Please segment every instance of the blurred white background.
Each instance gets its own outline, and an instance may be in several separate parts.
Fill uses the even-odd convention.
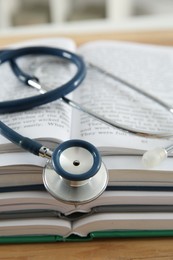
[[[0,0],[0,33],[9,32],[18,28],[23,28],[23,33],[26,28],[41,28],[40,26],[48,29],[53,26],[53,28],[60,29],[72,28],[77,31],[82,30],[84,25],[85,30],[100,30],[104,29],[109,30],[112,25],[115,29],[121,28],[128,29],[129,27],[151,29],[156,27],[161,28],[173,28],[173,0],[86,0],[88,1],[80,0]]]

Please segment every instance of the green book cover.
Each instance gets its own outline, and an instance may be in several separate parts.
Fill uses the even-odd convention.
[[[100,231],[92,232],[86,237],[81,237],[77,235],[70,235],[69,237],[65,237],[52,235],[24,236],[8,236],[0,237],[0,244],[8,244],[27,243],[33,243],[62,242],[81,242],[90,241],[94,239],[113,238],[125,238],[146,237],[172,237],[173,235],[173,230],[129,230],[131,231],[126,230],[122,231],[117,230],[113,230],[111,231]]]

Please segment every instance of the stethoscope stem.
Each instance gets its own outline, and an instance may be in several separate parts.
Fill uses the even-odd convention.
[[[48,148],[44,146],[41,146],[40,150],[39,148],[39,154],[38,155],[44,158],[51,159],[52,157],[53,151]]]

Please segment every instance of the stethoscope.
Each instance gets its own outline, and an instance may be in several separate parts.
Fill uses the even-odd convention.
[[[86,67],[83,59],[79,56],[66,50],[48,47],[26,47],[13,50],[8,50],[0,52],[0,65],[8,61],[15,75],[25,84],[35,88],[40,92],[40,95],[14,100],[0,102],[0,113],[7,113],[16,112],[29,109],[60,99],[71,106],[80,110],[111,126],[136,135],[147,137],[160,138],[173,136],[168,133],[160,134],[140,131],[110,120],[101,116],[71,100],[65,96],[78,87],[86,76]],[[79,204],[88,202],[93,200],[100,196],[106,188],[108,181],[108,175],[107,170],[101,159],[100,154],[94,145],[82,140],[69,140],[59,145],[54,151],[31,139],[21,135],[10,128],[2,122],[0,122],[0,134],[22,148],[34,154],[48,159],[46,166],[43,170],[43,183],[50,194],[57,199],[70,203]],[[15,60],[21,56],[32,55],[51,55],[65,60],[75,65],[77,70],[74,75],[69,81],[53,90],[46,92],[41,86],[38,79],[25,73],[20,69]],[[157,165],[171,153],[173,149],[173,144],[165,148],[157,148],[151,151],[146,152],[143,157],[143,162],[149,167]],[[119,78],[107,72],[105,73],[112,78],[117,80],[141,94],[157,103],[173,114],[173,108],[157,98],[149,94],[120,78]],[[95,67],[104,74],[105,71],[100,68]],[[89,66],[96,66],[93,63]]]

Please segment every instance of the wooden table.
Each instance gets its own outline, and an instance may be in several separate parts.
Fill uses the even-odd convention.
[[[139,238],[127,239],[121,238],[123,239],[114,239],[96,240],[89,242],[69,242],[29,244],[1,245],[0,248],[0,259],[6,260],[10,259],[31,260],[40,260],[45,259],[49,260],[60,259],[70,259],[75,260],[94,259],[99,260],[103,259],[110,260],[108,259],[125,260],[172,260],[173,258],[173,238]],[[169,45],[173,45],[173,30],[169,30],[167,31],[131,32],[116,32],[100,34],[70,35],[65,35],[74,39],[78,45],[91,40],[102,39],[122,40],[127,41],[131,41],[155,44]],[[48,35],[36,35],[38,36],[30,35],[15,36],[0,37],[0,47],[16,42],[29,39],[48,36]],[[49,37],[54,36],[65,36],[63,35],[53,34],[49,35]]]
[[[39,34],[29,35],[25,34],[21,35],[19,34],[15,36],[14,35],[10,36],[11,35],[2,37],[0,32],[0,47],[2,47],[8,44],[14,43],[26,40],[39,38],[62,36],[71,38],[79,45],[86,42],[95,40],[104,39],[112,40],[131,41],[136,42],[147,43],[163,45],[173,45],[173,30],[161,30],[159,31],[140,31],[114,32],[102,33],[98,33],[72,34],[58,34],[53,33],[45,34]]]

